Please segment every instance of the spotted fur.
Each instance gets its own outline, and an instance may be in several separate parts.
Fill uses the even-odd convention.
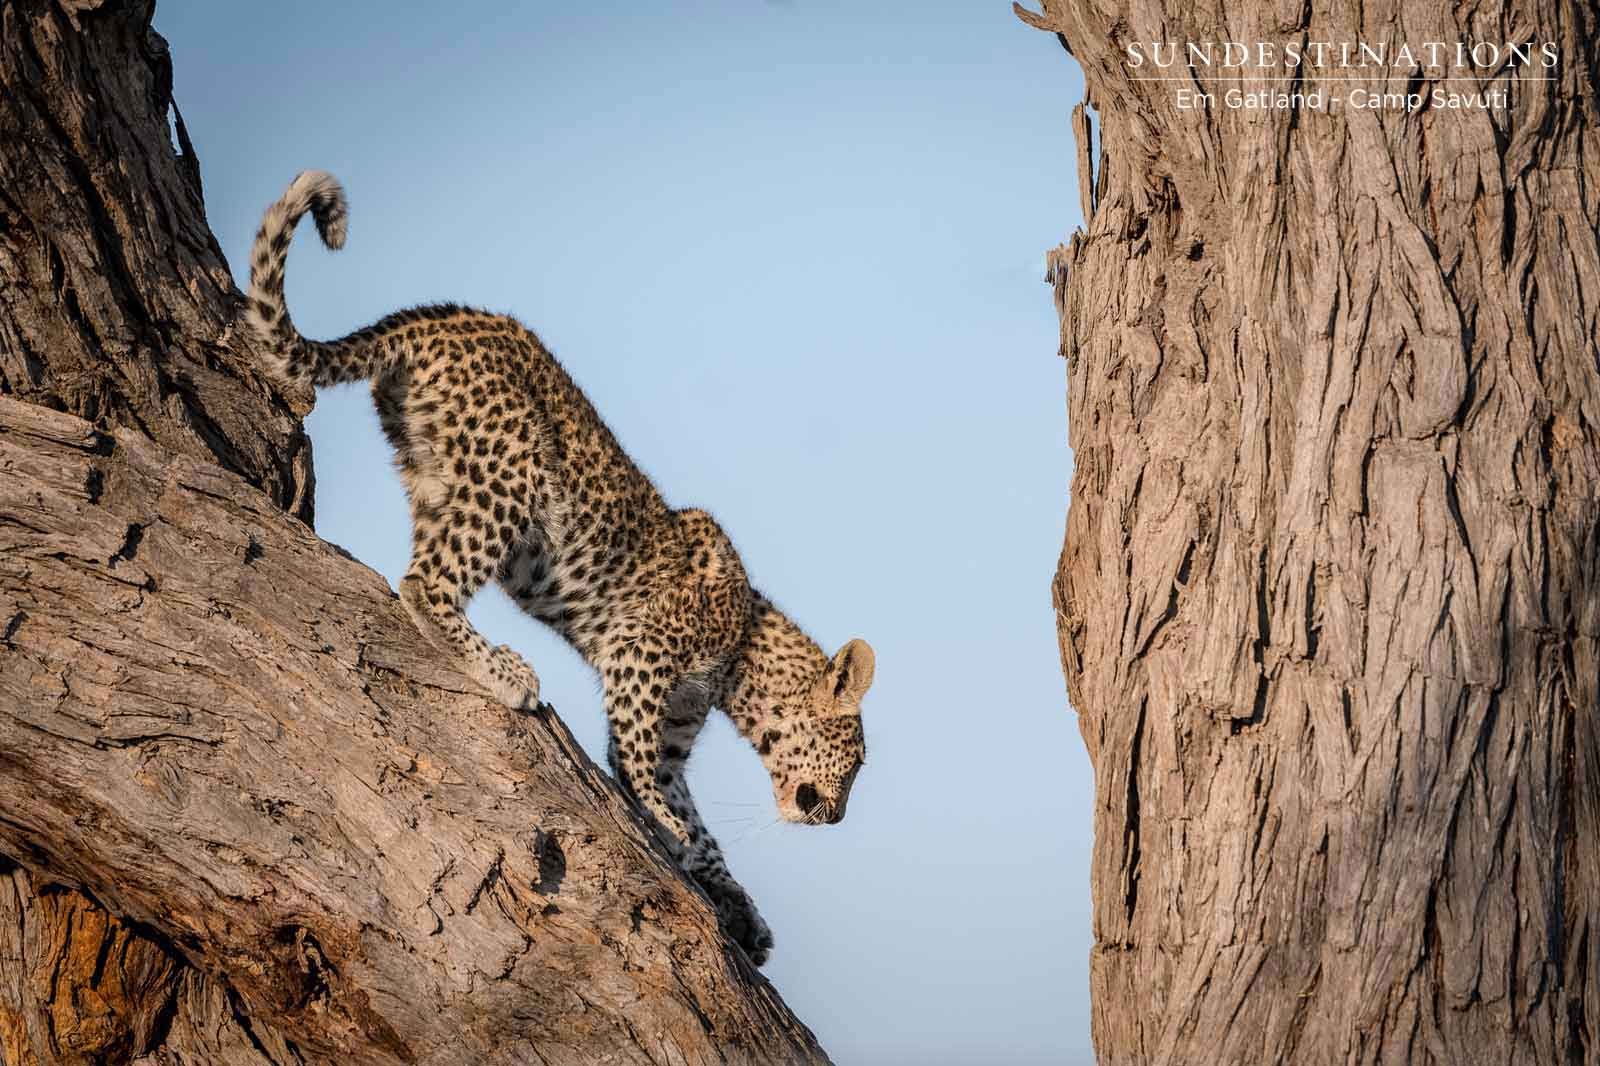
[[[781,817],[800,823],[838,822],[865,754],[859,707],[873,676],[874,655],[865,641],[851,640],[831,659],[768,599],[751,589],[735,548],[709,513],[695,509],[673,510],[624,452],[581,391],[533,333],[511,318],[446,304],[400,311],[334,342],[307,341],[292,324],[283,295],[285,261],[292,230],[309,210],[329,248],[343,244],[346,212],[344,193],[330,174],[303,172],[266,212],[253,247],[247,321],[278,379],[328,385],[367,378],[412,507],[412,557],[400,597],[422,634],[459,657],[468,673],[513,709],[535,708],[540,680],[511,648],[491,646],[465,618],[465,604],[486,581],[497,580],[520,607],[561,633],[599,673],[610,727],[609,761],[618,780],[655,822],[680,865],[709,893],[728,932],[761,964],[773,939],[748,895],[732,876],[689,795],[683,767],[711,706],[724,709],[767,766]]]

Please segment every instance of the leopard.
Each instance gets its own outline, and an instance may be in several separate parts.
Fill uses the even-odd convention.
[[[559,634],[598,674],[608,726],[607,761],[625,796],[641,811],[676,863],[708,897],[724,930],[758,968],[771,957],[773,934],[701,817],[686,782],[687,759],[713,707],[726,714],[766,767],[780,820],[811,825],[839,823],[866,753],[860,706],[875,676],[875,652],[864,639],[850,639],[831,656],[767,596],[753,588],[733,543],[711,514],[700,508],[673,508],[621,446],[584,393],[535,333],[510,316],[445,302],[399,310],[334,341],[307,340],[291,320],[284,293],[287,255],[294,229],[308,212],[329,251],[344,247],[349,207],[342,184],[326,171],[303,171],[264,213],[252,247],[248,293],[241,316],[270,378],[281,387],[325,387],[366,380],[409,503],[412,552],[397,595],[417,630],[513,712],[543,713],[539,675],[508,645],[493,645],[467,620],[466,605],[485,584],[495,581],[518,607]]]

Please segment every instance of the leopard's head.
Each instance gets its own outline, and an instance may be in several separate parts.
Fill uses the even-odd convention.
[[[843,819],[850,791],[866,756],[860,705],[874,678],[874,650],[862,639],[849,640],[831,659],[773,604],[758,595],[748,638],[732,677],[724,705],[740,730],[757,749],[769,773],[779,814],[787,821],[805,824],[835,824]]]
[[[865,759],[866,751],[861,719],[861,701],[873,681],[875,661],[871,646],[857,638],[844,645],[801,692],[796,693],[782,719],[772,723],[758,745],[770,774],[779,811],[784,820],[805,824],[836,824],[843,819],[852,785]]]

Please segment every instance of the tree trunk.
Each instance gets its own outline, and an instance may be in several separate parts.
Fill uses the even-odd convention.
[[[549,709],[524,717],[488,700],[417,634],[383,580],[310,532],[311,449],[300,424],[310,394],[286,402],[256,373],[247,342],[230,326],[241,301],[203,216],[199,171],[179,116],[169,139],[170,68],[164,42],[149,28],[152,4],[135,0],[10,0],[0,11],[0,797],[0,1064],[124,1062],[285,1066],[301,1063],[826,1063],[812,1036],[718,930],[714,913]]]
[[[1209,1],[1052,0],[1023,20],[1056,33],[1080,63],[1103,129],[1084,230],[1053,255],[1076,473],[1055,593],[1064,674],[1096,772],[1092,1025],[1101,1063],[1585,1063],[1600,1057],[1600,754],[1596,726],[1600,605],[1600,372],[1600,126],[1597,10],[1588,3],[1258,5]],[[1129,42],[1261,41],[1554,42],[1560,65],[1492,79],[1511,93],[1504,110],[1235,110],[1224,105],[1225,87],[1270,88],[1259,75],[1197,70],[1193,84],[1219,94],[1210,110],[1179,110],[1173,82],[1139,81],[1125,63]],[[1480,90],[1472,73],[1402,73],[1366,83],[1388,91]],[[1327,68],[1288,88],[1349,91]]]

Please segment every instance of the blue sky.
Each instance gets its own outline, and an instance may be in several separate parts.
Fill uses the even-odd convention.
[[[308,336],[336,336],[409,303],[454,300],[515,314],[544,338],[671,503],[711,509],[734,539],[754,580],[830,650],[859,635],[877,649],[877,681],[864,706],[870,756],[840,827],[779,826],[760,762],[720,716],[711,720],[690,767],[702,810],[773,928],[778,945],[765,973],[841,1065],[1088,1063],[1092,777],[1061,678],[1048,588],[1061,540],[1071,468],[1054,314],[1042,254],[1079,225],[1069,119],[1082,79],[1053,38],[1019,24],[1006,0],[954,3],[764,2],[568,5],[277,2],[270,5],[161,0],[155,24],[173,46],[177,98],[202,162],[210,221],[241,282],[259,213],[302,167],[328,168],[346,183],[352,206],[348,249],[330,256],[306,227],[291,256],[287,296]],[[323,391],[309,425],[316,446],[318,531],[396,582],[407,566],[408,512],[364,387]],[[606,735],[595,679],[571,651],[491,590],[472,609],[486,635],[517,647],[542,675],[543,691],[597,760]]]

